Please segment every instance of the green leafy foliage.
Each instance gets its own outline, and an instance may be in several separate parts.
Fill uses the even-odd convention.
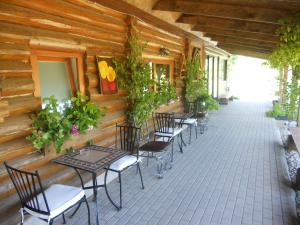
[[[91,102],[90,102],[88,97],[83,95],[79,92],[78,91],[76,97],[72,97],[71,100],[70,107],[67,103],[64,112],[64,116],[70,121],[72,125],[77,125],[80,133],[85,133],[91,126],[93,127],[97,125],[98,120],[104,116],[105,115],[104,111],[106,110],[102,107],[101,109]]]
[[[298,82],[300,78],[300,15],[285,19],[280,21],[280,27],[277,31],[277,33],[280,37],[281,44],[276,49],[273,53],[269,56],[268,63],[271,67],[276,68],[282,70],[283,67],[288,66],[293,70],[291,83],[283,83],[283,89],[284,100],[282,103],[282,107],[284,107],[284,112],[288,115],[289,119],[296,119],[298,106],[299,102],[299,95],[300,91],[298,86]]]
[[[198,105],[202,106],[202,111],[207,111],[218,110],[220,106],[219,103],[208,94],[204,94],[197,98]],[[201,110],[201,107],[200,108]]]
[[[71,98],[71,105],[65,104],[64,111],[61,107],[60,109],[57,99],[53,96],[43,99],[44,107],[32,117],[33,121],[33,126],[34,130],[32,134],[26,138],[31,141],[36,149],[42,149],[53,142],[57,153],[59,153],[63,144],[70,136],[70,130],[74,124],[78,126],[80,133],[84,132],[91,126],[96,126],[97,122],[104,114],[104,113],[100,111],[98,107],[89,101],[87,96],[77,93],[78,96]]]
[[[286,116],[287,114],[284,108],[286,108],[283,105],[279,103],[275,103],[272,109],[271,110],[266,112],[266,116],[271,117],[275,117]]]
[[[175,88],[167,82],[163,82],[159,84],[154,80],[151,79],[151,69],[149,64],[143,61],[142,54],[144,48],[146,47],[147,43],[141,43],[140,37],[136,35],[129,38],[129,42],[130,50],[126,55],[124,62],[113,61],[116,67],[116,71],[118,75],[118,81],[120,87],[125,89],[127,94],[126,97],[128,103],[128,107],[126,113],[128,118],[128,122],[135,125],[140,126],[148,119],[153,111],[159,104],[164,102],[173,97]],[[155,85],[160,85],[158,92],[151,91]]]
[[[41,149],[53,142],[58,153],[60,151],[63,144],[66,139],[68,139],[70,130],[72,125],[70,121],[66,118],[63,115],[59,110],[59,106],[57,100],[52,95],[51,97],[42,99],[44,104],[46,106],[33,117],[33,126],[34,130],[32,134],[26,138],[31,141],[36,149]]]
[[[186,70],[185,91],[185,98],[188,102],[192,102],[202,95],[205,95],[207,92],[207,83],[205,75],[205,73],[201,70],[199,57],[198,57],[194,59],[187,59],[186,66]]]
[[[268,61],[270,65],[271,66],[275,68],[281,68],[284,66],[289,65],[292,67],[298,66],[300,63],[300,15],[293,17],[285,19],[279,21],[281,26],[280,27],[277,31],[277,33],[280,37],[281,44],[280,45],[269,57]]]
[[[161,78],[159,83],[157,83],[157,91],[156,95],[155,104],[157,106],[168,103],[169,101],[177,98],[176,89],[174,85],[170,83],[170,81],[169,80],[165,78]]]

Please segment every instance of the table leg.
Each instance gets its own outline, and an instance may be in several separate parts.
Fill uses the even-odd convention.
[[[97,177],[96,173],[94,173],[92,174],[93,184],[93,199],[94,197],[93,201],[95,202],[96,208],[95,206],[96,212],[96,224],[99,225],[99,215],[98,208],[97,193]]]

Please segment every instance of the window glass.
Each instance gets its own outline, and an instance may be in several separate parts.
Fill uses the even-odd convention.
[[[71,60],[71,72],[68,70],[66,62],[62,61],[38,61],[38,70],[40,86],[40,94],[42,99],[46,97],[50,97],[52,95],[58,100],[60,104],[68,100],[75,94],[78,89],[78,84],[76,66],[76,59]]]
[[[160,82],[162,78],[163,79],[168,79],[169,81],[170,77],[170,65],[168,64],[156,64],[155,66],[155,70],[157,81]]]

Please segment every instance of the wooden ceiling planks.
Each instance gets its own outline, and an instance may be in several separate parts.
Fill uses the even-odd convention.
[[[248,0],[246,1],[234,0],[158,0],[152,9],[157,10],[176,12],[182,12],[181,16],[175,22],[182,23],[193,25],[192,31],[201,31],[207,37],[209,37],[218,42],[219,47],[226,45],[226,50],[231,50],[228,52],[244,52],[248,55],[252,50],[254,56],[257,51],[259,56],[266,55],[266,52],[261,53],[261,49],[270,52],[279,44],[279,38],[276,34],[279,24],[280,19],[286,18],[300,13],[300,1],[280,0]]]

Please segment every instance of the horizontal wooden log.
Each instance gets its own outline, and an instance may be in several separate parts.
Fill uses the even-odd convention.
[[[184,46],[180,46],[176,45],[173,44],[162,40],[158,37],[152,35],[152,34],[141,32],[141,34],[142,40],[146,41],[149,45],[149,43],[154,43],[158,45],[158,46],[162,46],[171,50],[178,52],[183,52]]]
[[[9,114],[8,101],[6,100],[0,100],[0,123],[3,123],[5,118],[9,116]]]
[[[11,160],[18,157],[29,153],[33,151],[34,151],[33,147],[30,141],[29,141],[24,138],[20,138],[19,140],[14,140],[10,142],[2,143],[0,147],[0,161],[1,165],[5,160]]]
[[[99,87],[99,76],[97,74],[87,73],[86,75],[87,79],[87,83],[90,89],[91,88],[95,88]]]
[[[0,20],[17,23],[24,25],[29,25],[33,27],[41,28],[49,30],[57,31],[66,32],[80,36],[93,38],[101,40],[106,40],[110,42],[125,42],[126,37],[126,33],[117,32],[113,32],[112,30],[103,29],[98,26],[89,26],[88,24],[84,24],[67,19],[63,19],[59,17],[51,16],[51,15],[19,7],[13,7],[13,6],[1,3],[0,5],[1,9],[0,16]]]
[[[13,72],[27,72],[27,73],[32,71],[31,66],[29,63],[25,63],[21,61],[0,61],[0,74],[4,73]]]
[[[183,38],[182,37],[172,36],[165,33],[161,32],[154,27],[150,27],[146,25],[139,23],[137,23],[136,27],[137,31],[142,33],[149,34],[150,34],[160,39],[161,40],[165,41],[169,43],[181,46],[184,46]]]
[[[2,79],[9,78],[28,78],[32,77],[32,73],[31,71],[27,72],[13,71],[1,72],[1,69],[0,72],[0,81],[2,77]]]
[[[249,6],[245,6],[229,4],[223,4],[211,2],[198,1],[164,0],[159,0],[153,7],[154,10],[171,11],[185,13],[185,14],[204,15],[219,17],[227,18],[231,18],[250,21],[261,22],[265,22],[276,23],[280,19],[288,17],[292,14],[287,10],[273,9],[268,7],[266,8],[258,8]]]
[[[107,95],[105,95],[99,94],[98,90],[94,89],[92,90],[94,91],[90,90],[92,91],[91,96],[90,95],[92,101],[94,102],[109,101],[119,99],[124,97],[126,93],[126,91],[124,90],[119,90],[117,94]]]
[[[41,104],[41,100],[40,98],[36,98],[33,96],[19,96],[21,97],[10,98],[8,99],[9,105],[9,111],[11,116],[15,116],[24,114],[29,113],[35,111],[40,108]]]
[[[14,0],[10,1],[11,0],[3,0],[10,4],[14,4],[19,6],[28,8],[33,9],[37,11],[46,13],[66,18],[86,24],[91,24],[100,27],[126,33],[126,24],[123,18],[119,18],[115,16],[105,15],[105,13],[100,13],[95,10],[88,9],[84,7],[77,6],[73,3],[68,3],[65,1],[58,0],[54,0],[50,2],[46,5],[44,3],[37,0],[34,0],[30,2]],[[62,15],[62,8],[64,9],[64,13]]]
[[[8,96],[15,96],[24,94],[28,94],[33,93],[34,89],[34,84],[32,79],[30,78],[9,78],[11,79],[6,79],[2,81],[0,85],[1,95],[5,97]]]

